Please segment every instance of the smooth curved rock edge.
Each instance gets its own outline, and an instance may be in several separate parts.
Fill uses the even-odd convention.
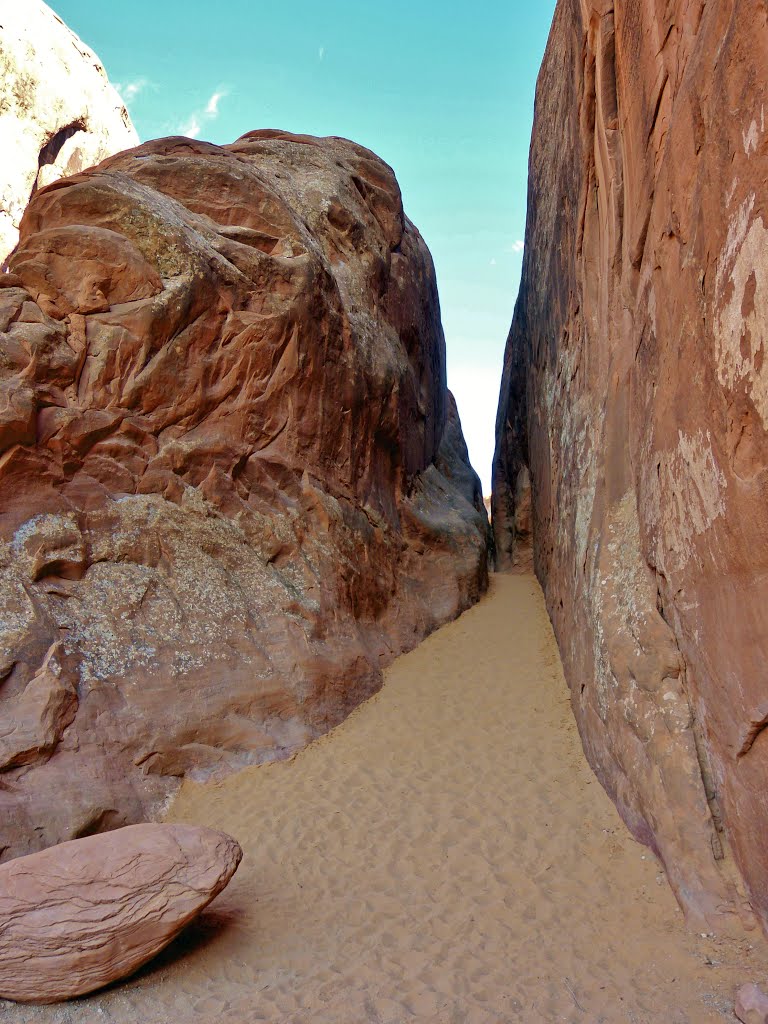
[[[81,171],[121,150],[136,145],[139,140],[123,101],[109,82],[101,61],[42,0],[0,0],[0,151],[3,155],[0,189],[0,267],[17,242],[19,223],[28,202],[35,191],[63,176]]]
[[[476,601],[487,584],[487,516],[445,378],[445,349],[432,259],[418,231],[405,216],[395,175],[377,156],[352,142],[265,131],[250,133],[228,147],[175,137],[146,144],[37,192],[23,217],[20,239],[0,287],[0,855],[17,856],[57,842],[156,817],[185,775],[204,780],[253,764],[288,756],[336,724],[381,686],[383,666]]]
[[[750,918],[728,872],[719,871],[729,841],[755,911],[768,923],[768,804],[765,799],[768,748],[765,666],[768,654],[768,285],[766,206],[768,171],[768,10],[761,2],[559,0],[538,83],[522,284],[507,348],[497,428],[493,507],[496,548],[502,565],[513,561],[525,474],[532,476],[535,561],[557,636],[587,757],[637,838],[658,852],[691,922],[724,927],[735,913]]]
[[[136,971],[173,940],[185,926],[226,887],[242,859],[242,850],[235,840],[222,832],[191,825],[142,824],[73,841],[0,865],[0,997],[20,1002],[52,1003],[93,992]]]

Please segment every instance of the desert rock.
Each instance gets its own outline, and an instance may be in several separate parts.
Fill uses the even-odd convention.
[[[768,13],[758,0],[730,3],[559,0],[538,87],[530,164],[529,209],[522,285],[507,348],[497,429],[494,496],[496,546],[502,565],[514,561],[516,535],[525,533],[525,475],[531,474],[535,562],[559,642],[587,756],[633,832],[659,854],[691,919],[724,923],[723,911],[739,910],[739,900],[718,869],[727,837],[762,921],[768,921],[768,829],[765,665],[768,648],[768,390],[764,355],[768,317],[768,230],[766,226]]]
[[[0,541],[0,771],[0,850],[7,857],[156,815],[186,773],[199,780],[289,755],[334,725],[380,686],[382,666],[474,602],[487,584],[487,518],[445,378],[445,353],[434,271],[426,245],[406,216],[392,169],[352,142],[260,131],[225,147],[179,138],[151,142],[38,191],[25,213],[9,273],[0,277]]]
[[[226,887],[243,854],[235,840],[220,831],[189,825],[143,824],[73,841],[0,865],[0,997],[23,1002],[54,1002],[89,993],[133,972],[164,948],[188,922]]]
[[[768,1020],[768,997],[756,984],[746,984],[739,989],[736,996],[734,1011],[735,1015],[742,1024],[766,1024]]]
[[[100,60],[42,0],[0,0],[0,149],[3,159],[0,187],[0,265],[16,243],[21,216],[29,200],[38,189],[64,175],[80,171],[119,151],[139,142],[122,99],[109,82]]]

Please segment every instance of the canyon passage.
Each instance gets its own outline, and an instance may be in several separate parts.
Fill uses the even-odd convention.
[[[171,820],[208,825],[238,835],[245,857],[230,887],[160,961],[123,985],[64,1007],[4,1007],[0,1018],[10,1024],[136,1024],[294,1022],[401,1024],[407,1021],[485,1024],[569,1021],[701,1024],[732,1019],[733,991],[745,976],[764,977],[768,961],[758,938],[703,938],[689,930],[655,857],[631,837],[584,759],[541,590],[532,575],[496,575],[487,598],[386,669],[384,687],[337,728],[289,761],[247,769],[219,783],[185,783],[171,811]]]
[[[27,139],[4,210],[0,321],[0,861],[151,819],[221,828],[241,843],[245,859],[232,884],[164,954],[125,983],[62,1008],[0,1004],[0,1019],[58,1024],[223,1021],[496,1024],[500,1021],[691,1022],[731,1020],[737,986],[767,977],[768,861],[766,854],[766,410],[764,356],[768,302],[764,209],[768,156],[764,109],[768,10],[756,1],[559,0],[537,88],[522,282],[504,361],[496,439],[492,533],[446,376],[446,354],[433,258],[405,210],[393,169],[367,148],[345,139],[255,129],[224,146],[176,135],[114,154],[136,136],[97,59],[51,13],[51,51],[65,38],[65,79],[84,61],[105,110],[103,127],[71,108],[49,122],[36,118],[23,68],[5,61],[17,105],[2,112]]]

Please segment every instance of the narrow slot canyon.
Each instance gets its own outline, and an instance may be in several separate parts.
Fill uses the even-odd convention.
[[[477,249],[492,237],[465,227],[481,207],[450,208],[434,233],[439,260],[410,216],[407,182],[419,178],[401,149],[402,173],[350,136],[250,127],[199,138],[235,94],[221,84],[178,132],[142,141],[100,60],[42,0],[0,0],[0,139],[10,138],[4,192],[0,190],[0,1021],[9,1024],[768,1024],[768,10],[763,0],[557,0],[535,92],[524,236],[480,256],[485,276],[516,258],[521,279],[498,382],[494,454],[480,465],[474,439],[496,409],[493,395],[470,386],[486,378],[488,310],[457,312],[461,263],[478,268]],[[499,298],[485,280],[476,293],[490,305]],[[132,101],[151,81],[126,82]]]

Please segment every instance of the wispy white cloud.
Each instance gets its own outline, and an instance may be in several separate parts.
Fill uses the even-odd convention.
[[[503,260],[501,262],[507,262],[505,258],[511,255],[520,255],[524,250],[525,246],[523,240],[513,240],[513,241],[502,244],[500,248],[496,248],[497,255],[490,258],[489,262],[490,266],[497,266],[497,257]],[[498,255],[501,251],[501,256]]]
[[[181,134],[189,138],[197,138],[202,130],[202,124],[198,115],[193,114],[180,128],[180,134]]]
[[[132,103],[140,93],[153,85],[149,79],[142,77],[127,82],[123,84],[118,83],[114,86],[126,104]]]
[[[214,118],[218,116],[219,112],[219,102],[228,95],[226,90],[221,89],[214,92],[211,96],[205,109],[205,114],[210,118]]]
[[[211,95],[206,104],[192,113],[180,128],[182,134],[190,138],[198,138],[204,126],[213,122],[220,116],[220,102],[229,95],[229,90],[224,87],[218,87]]]
[[[325,48],[324,46],[320,46],[318,52],[318,58],[321,62],[324,58],[325,54]]]

